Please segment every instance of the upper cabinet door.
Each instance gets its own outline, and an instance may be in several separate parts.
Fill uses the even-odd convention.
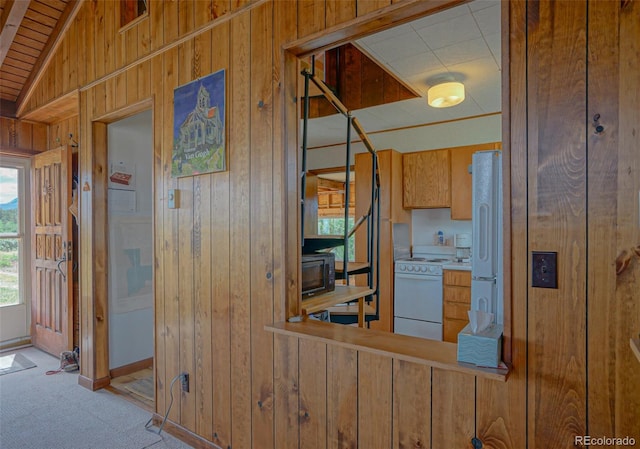
[[[404,176],[403,203],[404,208],[444,208],[451,207],[451,194],[450,181],[451,163],[449,149],[406,153],[403,157],[403,172]]]
[[[451,220],[472,220],[472,177],[469,168],[472,163],[472,156],[478,149],[473,147],[451,149]]]

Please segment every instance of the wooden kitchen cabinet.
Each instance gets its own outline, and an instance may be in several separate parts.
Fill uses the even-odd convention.
[[[471,271],[444,270],[443,281],[443,340],[449,342],[457,343],[458,334],[468,322],[468,318],[467,311],[470,310],[471,302]]]
[[[394,271],[392,229],[393,223],[411,223],[411,212],[403,208],[401,203],[403,171],[402,172],[403,161],[402,154],[392,149],[378,151],[378,163],[380,183],[380,268],[378,289],[380,302],[379,313],[379,320],[370,322],[370,328],[393,332],[393,311]],[[355,168],[356,196],[355,213],[356,219],[366,213],[371,201],[370,189],[371,185],[371,158],[368,153],[360,153],[355,155]],[[356,261],[366,260],[366,227],[364,224],[356,233],[356,242],[355,247]],[[366,285],[366,275],[357,275],[355,284],[361,286]]]
[[[475,152],[480,151],[501,149],[501,142],[450,148],[451,166],[451,220],[472,220],[472,176],[469,172],[469,167],[472,163],[472,157]]]
[[[448,149],[408,153],[403,153],[403,206],[410,209],[431,208],[447,208],[451,206],[451,184],[450,180],[451,170],[450,153]]]

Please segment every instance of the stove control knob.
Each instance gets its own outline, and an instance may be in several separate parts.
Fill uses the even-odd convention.
[[[414,271],[414,267],[412,265],[408,265],[407,267],[407,271],[411,272]]]
[[[405,265],[403,264],[397,264],[397,271],[405,271]]]
[[[435,273],[436,269],[434,266],[430,266],[429,269],[429,273]]]
[[[426,273],[428,269],[428,267],[426,266],[422,266],[421,268],[420,266],[420,271],[423,272],[425,272]]]

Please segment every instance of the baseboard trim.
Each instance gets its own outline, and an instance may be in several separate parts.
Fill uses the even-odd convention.
[[[182,426],[167,420],[162,430],[197,449],[222,449],[221,447],[188,430]],[[160,426],[164,417],[157,414],[153,414],[152,419],[153,419],[153,423],[156,427]]]
[[[0,343],[0,352],[10,351],[32,346],[31,337],[21,338],[7,341]]]
[[[85,376],[79,375],[78,378],[78,383],[79,385],[92,391],[95,391],[110,385],[110,378],[109,376],[97,379],[91,379]]]
[[[153,367],[153,357],[145,359],[115,368],[110,370],[110,377],[113,379],[122,376],[131,374],[144,369]]]

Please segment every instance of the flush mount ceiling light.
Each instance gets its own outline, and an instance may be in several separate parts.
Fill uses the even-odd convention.
[[[465,92],[464,85],[459,82],[445,82],[431,87],[428,91],[428,104],[435,108],[442,108],[454,106],[465,100]]]

